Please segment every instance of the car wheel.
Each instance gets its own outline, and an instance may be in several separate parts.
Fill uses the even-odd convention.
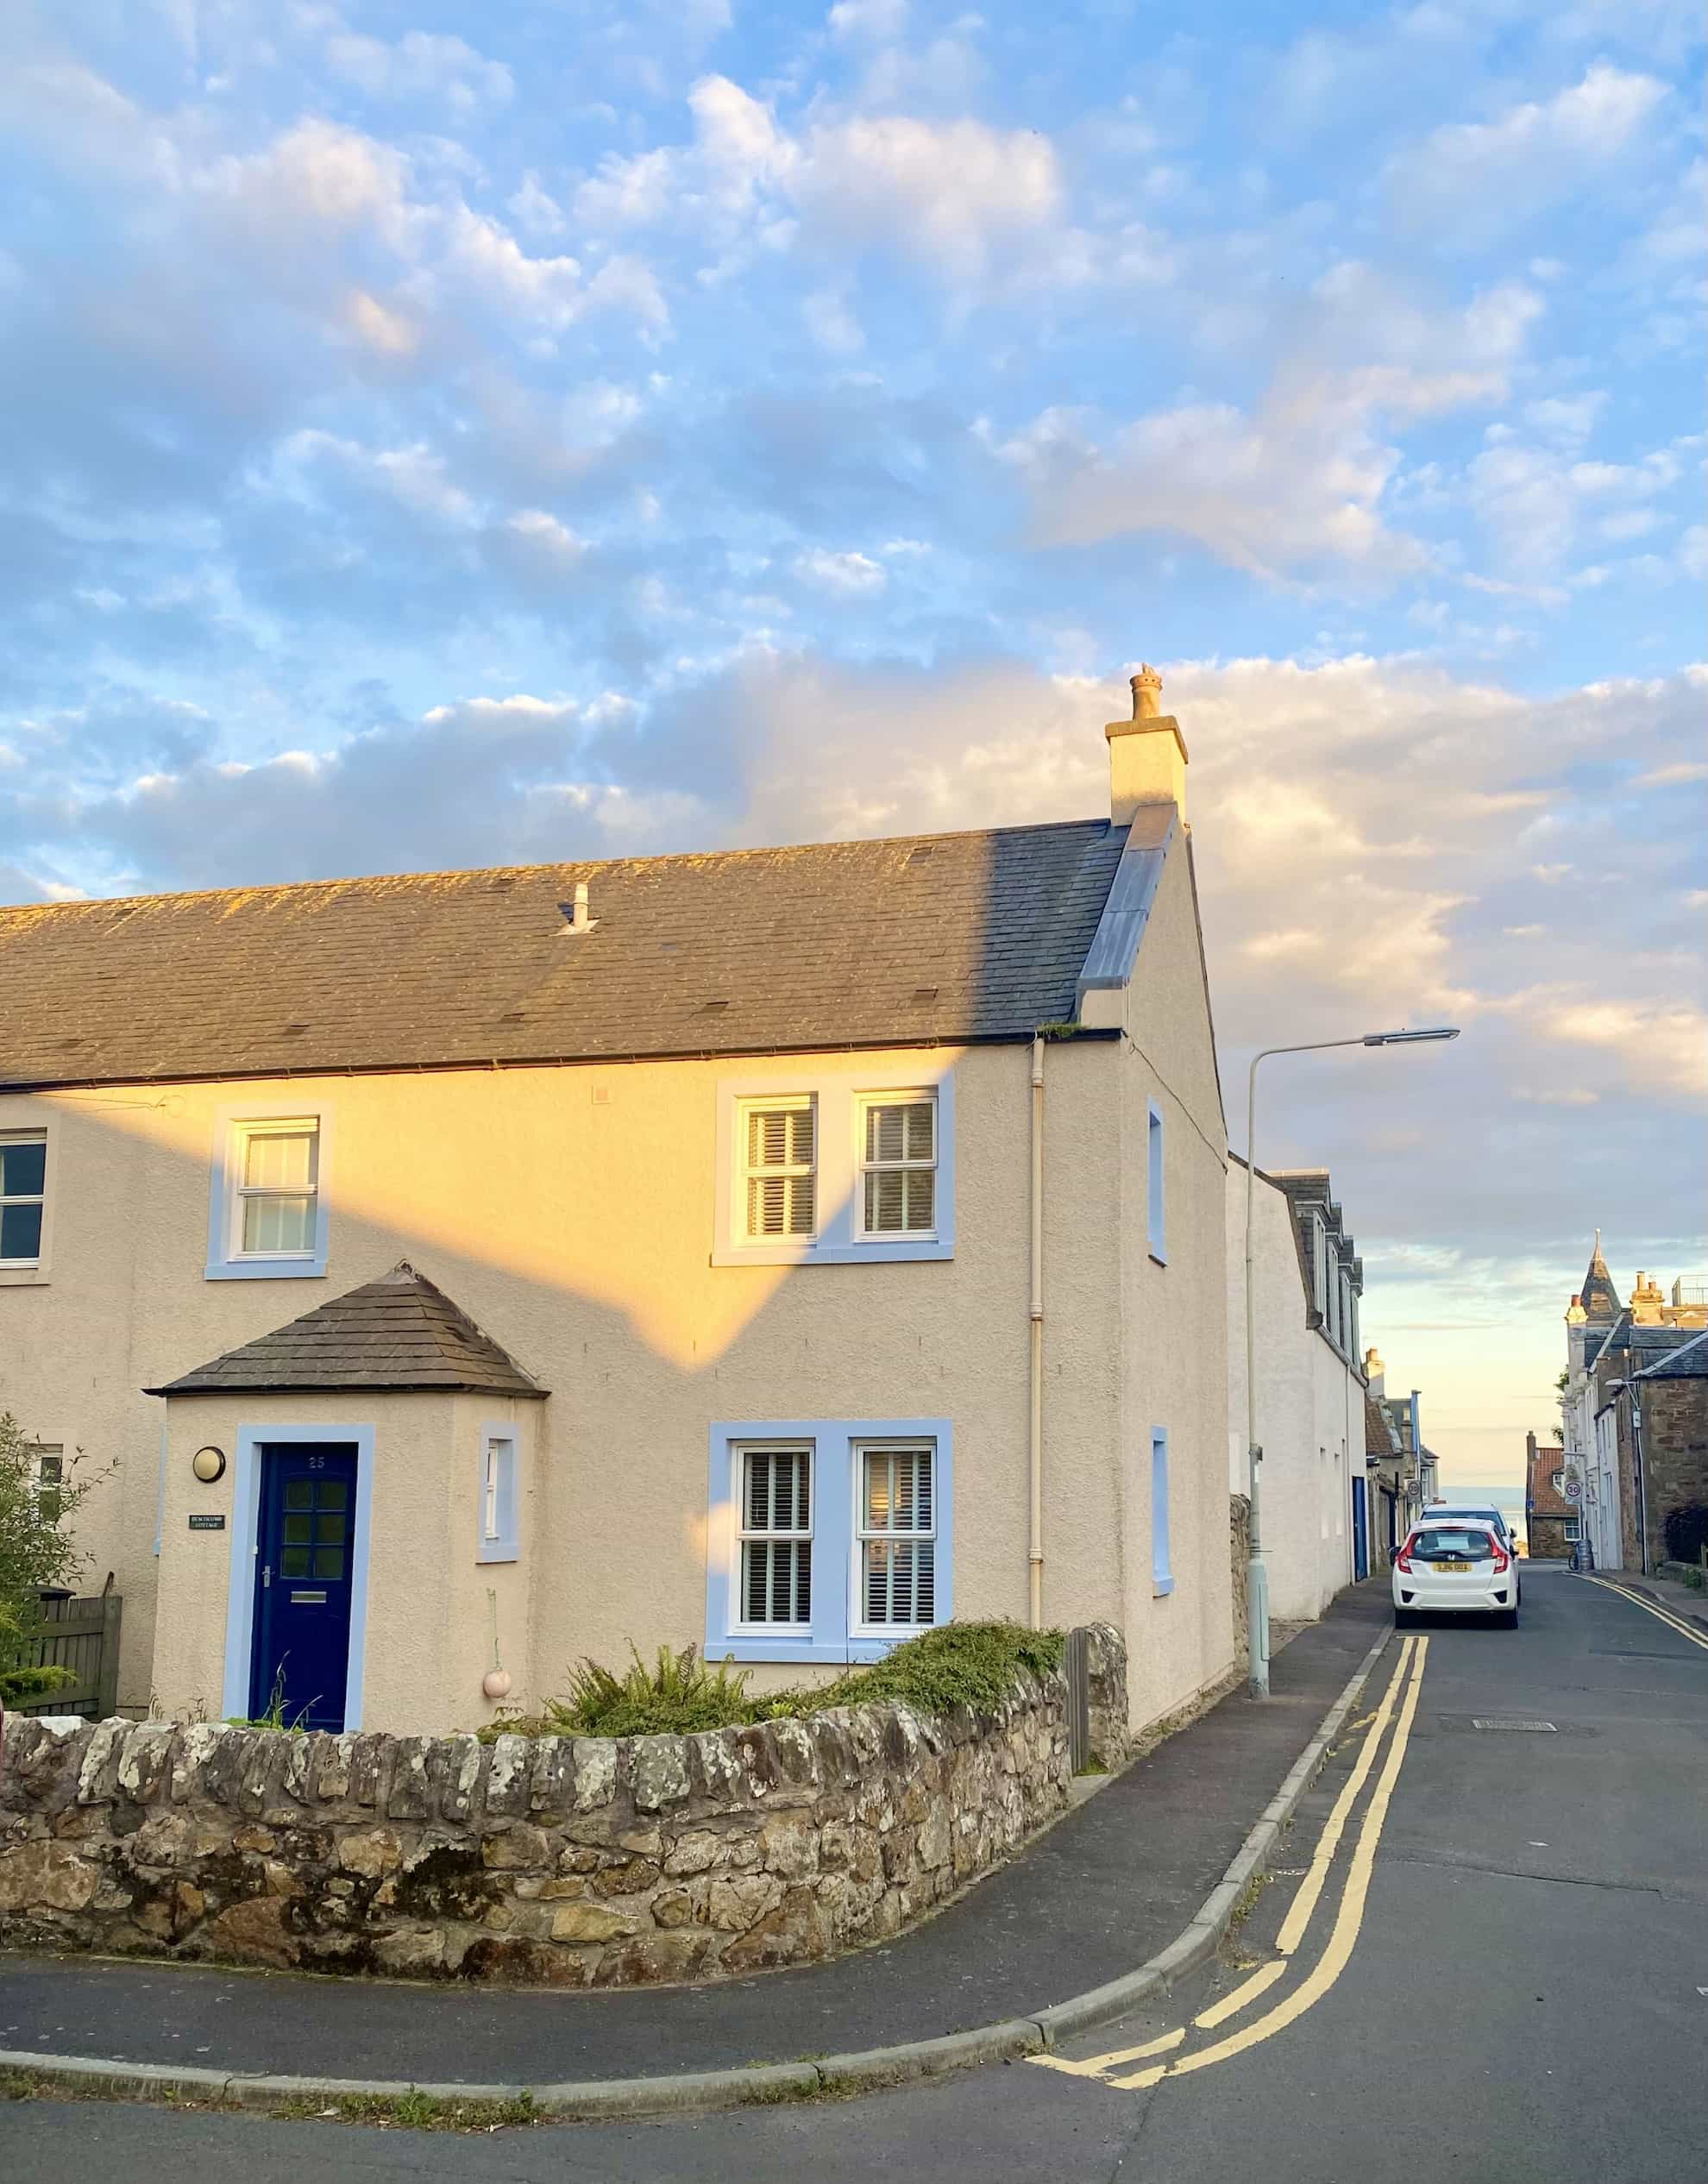
[[[1517,1629],[1519,1620],[1518,1610],[1516,1606],[1498,1614],[1495,1619],[1499,1628],[1506,1629]]]
[[[1393,1626],[1396,1630],[1404,1630],[1413,1627],[1415,1617],[1412,1612],[1396,1607],[1393,1612]]]

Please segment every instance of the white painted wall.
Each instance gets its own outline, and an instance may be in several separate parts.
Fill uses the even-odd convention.
[[[1253,1270],[1258,1371],[1258,1440],[1264,1451],[1261,1477],[1263,1545],[1269,1570],[1272,1616],[1282,1620],[1313,1620],[1353,1577],[1350,1472],[1363,1470],[1362,1383],[1326,1335],[1309,1326],[1308,1305],[1286,1195],[1259,1175],[1253,1191]],[[1228,1169],[1225,1203],[1228,1288],[1229,1484],[1232,1491],[1245,1491],[1246,1401],[1244,1280],[1246,1169],[1236,1163]]]

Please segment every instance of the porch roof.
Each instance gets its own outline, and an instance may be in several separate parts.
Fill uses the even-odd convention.
[[[549,1393],[429,1279],[402,1260],[392,1271],[173,1380],[143,1392],[166,1396],[205,1393],[322,1390],[472,1392],[541,1400]]]

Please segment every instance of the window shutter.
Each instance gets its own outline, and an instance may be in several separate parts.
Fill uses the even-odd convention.
[[[935,1620],[934,1567],[934,1453],[929,1448],[902,1451],[867,1450],[863,1459],[863,1616],[869,1626],[927,1625]]]

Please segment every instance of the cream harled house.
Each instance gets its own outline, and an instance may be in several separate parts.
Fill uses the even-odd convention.
[[[1177,1707],[1230,1666],[1223,1126],[1184,807],[1185,748],[1149,670],[1134,678],[1134,718],[1110,725],[1111,812],[1083,822],[748,852],[339,882],[0,910],[0,1399],[47,1448],[113,1467],[82,1513],[94,1585],[110,1569],[125,1601],[122,1704],[248,1716],[273,1699],[317,1726],[441,1731],[490,1720],[489,1672],[503,1670],[512,1706],[559,1690],[573,1660],[694,1641],[776,1681],[831,1670],[951,1616],[1115,1621],[1127,1635],[1135,1723]]]

